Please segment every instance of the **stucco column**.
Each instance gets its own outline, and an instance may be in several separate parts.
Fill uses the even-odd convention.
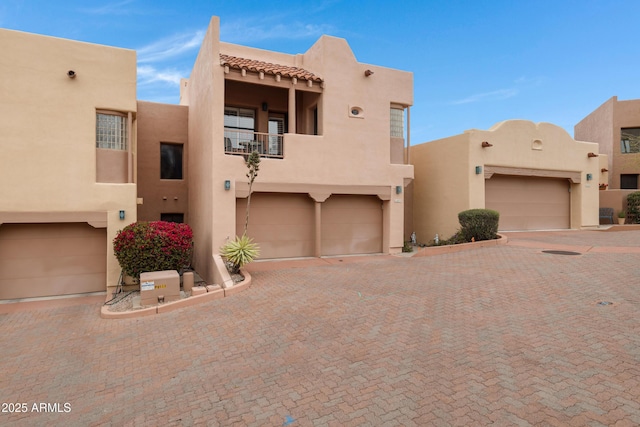
[[[316,201],[315,204],[315,248],[314,255],[319,258],[322,254],[322,244],[321,237],[322,239],[321,216],[321,202]]]
[[[295,81],[289,89],[288,104],[288,133],[296,134],[296,100]]]

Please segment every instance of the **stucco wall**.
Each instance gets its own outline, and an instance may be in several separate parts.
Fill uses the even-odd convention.
[[[574,139],[582,141],[595,142],[599,144],[598,152],[608,155],[608,165],[605,166],[609,171],[613,171],[613,141],[615,137],[613,118],[614,107],[617,102],[617,97],[612,97],[583,119],[574,127]],[[611,174],[607,183],[612,189],[615,184],[611,181]],[[618,151],[619,149],[619,140],[618,142]]]
[[[96,183],[96,109],[111,110],[126,113],[136,113],[136,55],[134,51],[0,29],[0,130],[0,147],[2,154],[0,161],[0,196],[2,212],[107,212],[107,280],[108,285],[115,285],[120,271],[111,243],[118,230],[136,219],[136,184],[118,184]],[[126,211],[126,219],[122,222],[118,216],[119,209]],[[68,70],[75,70],[76,76],[73,80],[67,76]],[[135,137],[131,143],[135,154]]]
[[[185,222],[190,222],[186,214],[188,207],[188,174],[187,170],[188,156],[188,107],[138,101],[138,197],[143,199],[143,204],[138,205],[138,219],[145,221],[159,221],[162,213],[185,213]],[[160,166],[161,162],[160,143],[175,143],[183,145],[183,179],[177,180],[171,180],[161,179]]]
[[[582,182],[571,185],[571,228],[594,227],[598,225],[598,177],[600,173],[600,164],[598,158],[588,158],[588,152],[597,152],[597,144],[574,141],[561,127],[546,123],[535,123],[522,120],[511,120],[496,124],[489,130],[470,130],[461,135],[411,147],[411,161],[415,165],[414,202],[414,227],[427,237],[418,236],[421,241],[431,240],[436,233],[448,237],[458,229],[457,213],[465,209],[484,208],[484,173],[475,175],[475,167],[480,166],[484,172],[487,167],[513,168],[512,173],[527,174],[527,170],[550,171],[549,176],[561,176],[560,172],[577,173]],[[482,148],[482,141],[488,141],[493,146]],[[586,173],[592,174],[594,180],[586,181]]]

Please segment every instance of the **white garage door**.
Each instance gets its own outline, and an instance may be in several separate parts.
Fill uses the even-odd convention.
[[[249,228],[247,233],[260,247],[260,259],[275,258],[302,257],[314,256],[314,201],[306,194],[270,193],[253,193],[251,198]],[[236,199],[236,234],[242,235],[245,223],[247,198],[243,199]]]
[[[322,255],[336,255],[377,253],[382,252],[382,202],[377,196],[359,195],[332,195],[322,205],[321,219],[322,227]]]
[[[106,229],[96,229],[85,223],[58,223],[54,224],[0,224],[0,299],[13,299],[71,294],[102,291],[106,291],[106,266],[107,246]]]
[[[494,174],[491,178],[485,181],[485,207],[500,212],[500,218],[499,229],[503,231],[520,230],[570,229],[570,185],[567,179],[511,176]]]

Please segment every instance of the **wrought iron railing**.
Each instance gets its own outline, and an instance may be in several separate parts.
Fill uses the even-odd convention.
[[[263,157],[274,158],[284,158],[284,153],[283,147],[284,141],[284,135],[278,134],[261,133],[243,130],[225,128],[224,133],[224,146],[225,154],[243,155],[256,151]]]

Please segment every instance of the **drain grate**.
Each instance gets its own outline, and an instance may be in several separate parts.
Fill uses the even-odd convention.
[[[577,252],[570,251],[554,250],[544,250],[541,252],[549,254],[562,255],[581,255],[581,253]]]

